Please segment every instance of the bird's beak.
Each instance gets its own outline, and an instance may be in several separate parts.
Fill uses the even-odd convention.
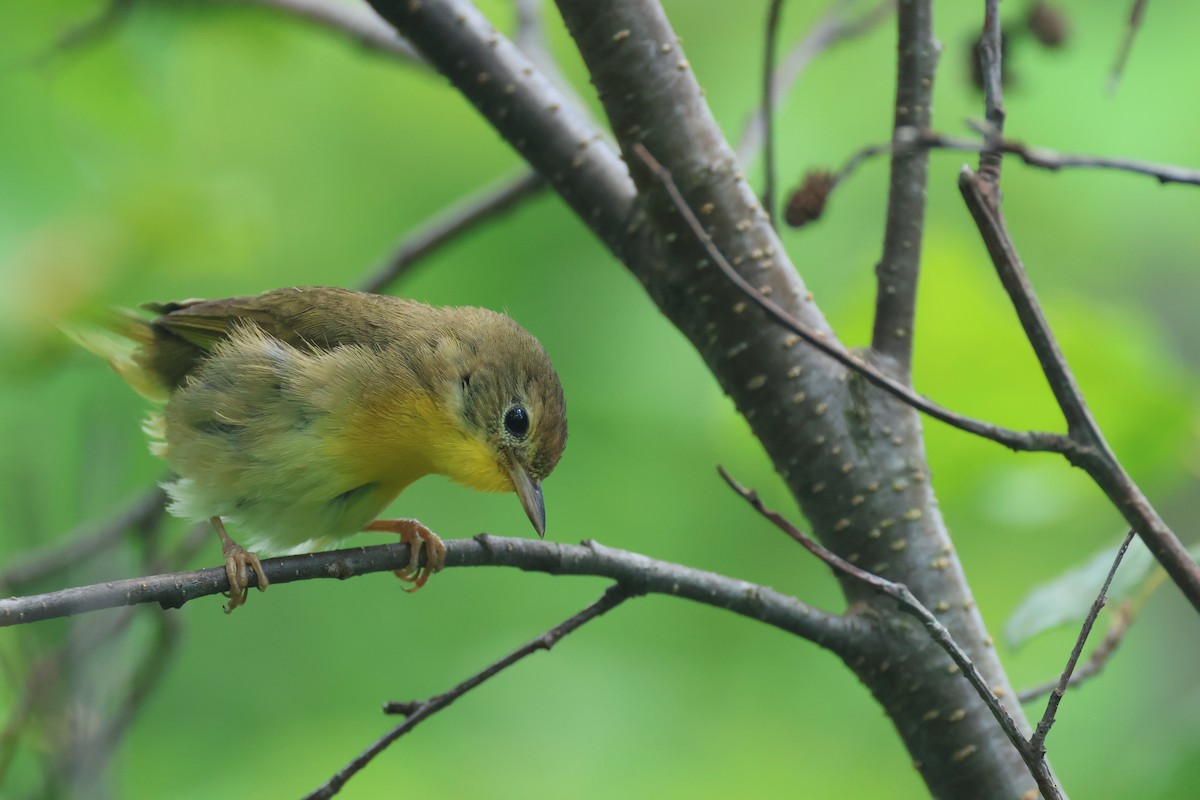
[[[519,464],[513,464],[510,468],[510,475],[517,495],[533,526],[540,538],[544,538],[545,526],[545,511],[543,497],[539,481],[531,479],[523,467]]]

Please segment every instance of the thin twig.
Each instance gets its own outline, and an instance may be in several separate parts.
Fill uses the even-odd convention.
[[[362,283],[362,290],[370,292],[379,292],[413,268],[417,263],[478,224],[498,217],[517,206],[524,200],[537,194],[546,187],[546,182],[535,172],[527,171],[515,177],[507,179],[459,202],[426,221],[420,228],[407,234],[384,264]]]
[[[574,111],[595,124],[592,114],[572,84],[562,72],[550,48],[542,11],[542,0],[514,0],[516,21],[513,42],[529,59],[540,73],[547,78],[571,105]]]
[[[1107,89],[1110,94],[1115,93],[1124,71],[1134,40],[1143,20],[1145,8],[1148,4],[1148,0],[1134,0],[1125,32],[1117,53],[1114,65],[1110,73]]]
[[[1075,687],[1098,675],[1122,642],[1134,617],[1131,605],[1127,599],[1115,613],[1115,619],[1101,641],[1091,653],[1088,660],[1071,675],[1068,686]],[[1023,704],[1034,701],[1056,689],[1060,684],[1058,680],[1052,680],[1018,692],[1018,700]]]
[[[1003,137],[1006,113],[1003,101],[1003,56],[1002,35],[999,7],[1000,0],[985,0],[985,15],[982,34],[975,52],[980,60],[979,68],[983,81],[985,113],[987,128],[983,149],[980,156],[979,177],[990,185],[995,196],[999,198],[999,185],[1003,150],[998,146]]]
[[[1061,452],[1074,464],[1087,472],[1135,530],[1193,606],[1200,612],[1200,568],[1116,458],[1095,421],[1071,370],[1056,341],[1006,227],[1002,212],[993,201],[991,192],[969,168],[964,167],[959,176],[959,187],[988,251],[992,261],[1068,425],[1068,435],[1076,447]]]
[[[0,786],[15,754],[16,744],[31,713],[42,704],[44,696],[69,669],[71,665],[81,662],[96,651],[127,633],[140,610],[131,607],[93,624],[74,626],[63,643],[52,653],[39,659],[30,666],[24,689],[0,733]],[[130,693],[105,726],[106,734],[92,737],[89,745],[64,747],[63,754],[74,762],[85,761],[84,767],[97,770],[111,755],[138,707],[155,684],[169,657],[169,652],[157,653],[161,648],[155,645],[139,673],[140,679],[132,683]],[[195,555],[203,541],[207,541],[210,535],[208,524],[194,525],[188,536],[166,556],[151,555],[143,566],[150,572],[182,566]],[[177,631],[160,631],[160,644],[172,650],[177,643]],[[138,522],[149,532],[157,533],[162,523],[161,517],[150,516]],[[178,625],[160,621],[161,625]]]
[[[776,172],[773,123],[773,117],[775,97],[775,66],[778,30],[784,0],[771,0],[767,17],[764,48],[762,103],[765,178],[762,199],[762,205],[772,225],[775,221],[775,194]]]
[[[1017,451],[1032,451],[1065,453],[1074,449],[1076,444],[1061,434],[1032,431],[1015,431],[955,413],[918,394],[910,388],[801,323],[757,290],[736,271],[715,245],[679,191],[670,174],[641,144],[634,144],[633,150],[662,184],[675,206],[710,257],[722,271],[746,296],[780,324],[821,352],[864,377],[868,381],[927,415],[967,432],[995,441]]]
[[[161,683],[181,640],[182,624],[178,617],[170,613],[160,611],[155,616],[156,632],[140,662],[126,681],[127,687],[115,709],[98,729],[60,755],[61,768],[72,771],[74,785],[90,785],[101,776],[103,768],[111,759],[145,702]]]
[[[75,566],[121,541],[130,528],[143,524],[164,512],[165,493],[157,485],[132,499],[110,519],[100,524],[90,523],[63,536],[61,543],[27,555],[19,562],[0,573],[0,592],[8,593],[15,588],[23,587],[70,567]]]
[[[52,652],[33,661],[30,665],[21,692],[14,703],[0,732],[0,784],[15,760],[18,744],[36,710],[42,706],[46,697],[68,673],[71,665],[79,663],[126,631],[141,609],[129,608],[89,625],[74,627],[61,645]],[[78,749],[72,745],[59,748],[66,754],[73,755]]]
[[[63,52],[92,45],[112,33],[126,18],[133,9],[135,0],[108,0],[100,11],[93,16],[70,28],[58,36],[54,43],[33,58],[33,64],[43,63]]]
[[[720,465],[718,471],[729,486],[761,515],[826,564],[836,573],[861,582],[896,601],[901,609],[921,622],[935,643],[948,654],[988,708],[1024,761],[1046,800],[1064,798],[1044,758],[1044,753],[1035,751],[1019,729],[1014,719],[993,691],[966,652],[957,644],[948,630],[912,593],[904,584],[894,582],[862,569],[831,552],[798,529],[779,513],[765,507],[755,491],[741,485]]]
[[[304,800],[324,800],[337,794],[347,781],[390,745],[422,722],[450,705],[460,697],[526,657],[540,650],[548,651],[560,640],[585,624],[619,605],[635,593],[618,583],[609,587],[599,599],[581,611],[471,676],[448,691],[420,702],[385,704],[384,713],[400,713],[407,717],[405,721],[380,738],[336,773],[318,789],[305,796]]]
[[[895,11],[896,0],[882,0],[857,18],[846,19],[846,11],[853,3],[848,0],[833,0],[819,20],[785,55],[781,64],[775,69],[773,103],[777,104],[791,89],[818,56],[840,44],[864,35],[872,30]],[[740,135],[736,149],[738,160],[746,164],[765,142],[765,102],[749,118]]]
[[[416,66],[427,66],[420,54],[392,27],[365,5],[340,3],[327,0],[217,0],[226,3],[261,7],[286,14],[322,28],[337,30],[348,36],[366,49],[381,53]]]
[[[1104,637],[1091,654],[1087,662],[1080,668],[1076,669],[1069,682],[1069,686],[1073,687],[1086,681],[1099,674],[1123,641],[1137,615],[1150,597],[1169,577],[1160,567],[1143,586],[1135,597],[1126,598],[1114,613],[1115,617]],[[1030,688],[1018,693],[1018,699],[1023,703],[1030,702],[1058,687],[1058,681],[1054,680]]]
[[[1002,152],[1017,156],[1028,166],[1054,171],[1079,168],[1096,168],[1127,172],[1152,177],[1162,184],[1176,183],[1200,186],[1200,171],[1177,166],[1119,158],[1060,153],[1046,148],[1032,147],[1014,139],[1000,139],[994,143]],[[870,145],[855,152],[837,173],[837,183],[842,182],[868,159],[910,149],[948,150],[981,153],[988,145],[977,140],[951,136],[932,131],[916,132],[901,141]]]
[[[1105,604],[1108,590],[1125,554],[1135,535],[1135,531],[1130,529],[1116,555],[1104,582],[1083,623],[1078,637],[1056,687],[1051,693],[1044,713],[1031,738],[1030,743],[1035,752],[1045,755],[1045,739],[1054,723],[1057,710],[1066,690],[1088,637],[1101,610]]]

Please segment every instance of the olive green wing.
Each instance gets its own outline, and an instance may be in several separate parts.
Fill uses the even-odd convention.
[[[238,327],[253,324],[275,339],[305,351],[326,350],[352,343],[373,343],[404,327],[404,318],[414,304],[398,298],[367,294],[329,287],[296,287],[271,291],[259,295],[213,300],[190,300],[144,305],[159,316],[151,321],[155,341],[143,347],[141,363],[171,388],[179,386],[200,360]]]

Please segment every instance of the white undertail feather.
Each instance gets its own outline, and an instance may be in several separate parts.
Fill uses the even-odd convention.
[[[166,459],[168,450],[166,438],[166,423],[164,414],[160,412],[153,412],[144,419],[141,428],[143,432],[148,438],[148,446],[151,453],[158,458]]]

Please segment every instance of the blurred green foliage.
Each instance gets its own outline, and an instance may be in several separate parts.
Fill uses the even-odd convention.
[[[53,0],[11,9],[0,29],[0,543],[0,565],[117,509],[162,472],[137,430],[144,404],[101,364],[59,337],[52,320],[95,304],[248,293],[288,284],[354,285],[421,219],[519,164],[507,147],[440,78],[365,52],[339,37],[237,3],[144,3],[101,38],[68,52],[46,52],[61,32],[100,9],[99,0]],[[820,649],[707,607],[650,597],[634,601],[497,679],[398,744],[348,787],[345,797],[538,797],[783,796],[920,798],[924,789],[890,725],[850,673]],[[546,487],[550,538],[589,539],[769,584],[829,609],[841,602],[827,571],[762,522],[718,482],[718,461],[789,513],[795,510],[758,446],[683,339],[556,199],[548,195],[444,250],[395,289],[431,303],[486,305],[507,311],[541,338],[561,372],[570,407],[571,445]],[[390,725],[379,703],[435,694],[597,597],[601,580],[455,569],[410,598],[390,576],[279,586],[227,619],[213,597],[176,611],[187,631],[161,688],[151,696],[96,796],[199,798],[245,794],[291,798],[312,789]],[[1010,227],[1080,380],[1117,453],[1184,538],[1200,518],[1196,495],[1200,192],[1133,176],[1092,171],[1045,174],[1008,161],[1003,182]],[[1070,3],[1072,38],[1060,51],[1014,43],[1008,133],[1058,149],[1200,166],[1200,108],[1191,97],[1200,6],[1151,7],[1118,93],[1103,92],[1129,2]],[[1066,699],[1048,746],[1068,790],[1083,798],[1185,798],[1200,793],[1200,645],[1192,612],[1169,587],[1154,598],[1104,675]],[[1057,457],[1018,455],[927,422],[934,484],[983,613],[996,632],[1027,591],[1116,540],[1122,523],[1097,490]],[[1060,428],[1052,401],[954,188],[963,154],[934,153],[915,370],[917,388],[948,406],[1016,427]],[[856,147],[889,138],[894,60],[891,24],[820,57],[780,107],[780,180],[791,186],[808,167],[840,164]],[[886,163],[876,160],[838,190],[820,224],[783,235],[796,265],[847,344],[866,343],[883,222]],[[667,7],[722,127],[734,138],[756,102],[764,3],[673,0]],[[132,638],[74,667],[25,728],[0,796],[36,796],[39,759],[52,755],[65,723],[86,731],[130,681],[130,657],[152,630],[141,618]],[[449,536],[529,534],[515,499],[476,495],[431,478],[410,489],[395,506]],[[936,27],[944,47],[935,108],[938,128],[956,134],[982,107],[968,81],[967,56],[983,4],[939,4]],[[29,660],[98,616],[0,632],[0,713],[17,705]],[[1074,634],[1064,629],[1002,655],[1018,687],[1057,675]],[[46,589],[138,573],[132,548],[60,574]],[[552,49],[594,109],[585,72],[549,8]],[[785,11],[784,42],[809,29],[823,4],[792,3]],[[512,26],[509,4],[491,0],[482,6],[503,28]],[[218,561],[215,538],[193,563]]]

